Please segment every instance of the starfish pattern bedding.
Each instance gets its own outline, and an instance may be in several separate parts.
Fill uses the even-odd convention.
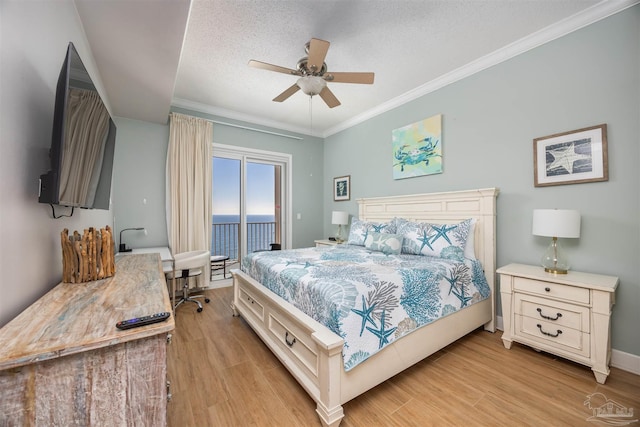
[[[349,245],[337,245],[329,247],[257,252],[243,258],[241,269],[263,285],[344,339],[343,356],[345,371],[350,370],[397,339],[425,325],[489,297],[490,290],[479,261],[470,259],[454,260],[418,255],[397,254],[393,255],[369,250],[361,246]]]

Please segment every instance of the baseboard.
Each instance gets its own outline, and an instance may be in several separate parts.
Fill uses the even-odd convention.
[[[610,366],[632,373],[636,375],[640,375],[640,356],[624,352],[616,349],[612,349],[611,354]],[[496,328],[502,331],[504,330],[503,324],[503,320],[502,316],[496,316]]]
[[[229,279],[221,279],[213,280],[209,282],[209,286],[206,287],[206,289],[214,289],[228,287],[232,286],[233,282],[231,278],[227,278]]]
[[[613,367],[638,375],[640,375],[640,356],[624,352],[616,349],[612,349],[610,365]]]

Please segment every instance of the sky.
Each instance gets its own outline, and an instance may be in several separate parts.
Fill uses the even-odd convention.
[[[238,215],[240,203],[240,160],[214,157],[213,162],[213,215]],[[274,215],[274,166],[255,163],[247,163],[247,181],[246,185],[247,203],[247,215]]]

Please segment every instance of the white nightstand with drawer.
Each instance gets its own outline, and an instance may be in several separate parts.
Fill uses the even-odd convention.
[[[319,240],[315,240],[314,242],[316,247],[321,247],[332,246],[340,244],[343,244],[336,241],[325,239],[321,239]]]
[[[502,338],[505,347],[509,349],[514,341],[590,366],[598,383],[604,383],[609,373],[610,347],[610,321],[611,309],[615,301],[615,291],[619,282],[617,277],[570,271],[566,274],[554,274],[545,272],[543,267],[518,264],[510,264],[496,270],[500,277],[500,286],[504,332]]]

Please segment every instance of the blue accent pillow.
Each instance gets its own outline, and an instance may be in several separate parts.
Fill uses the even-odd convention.
[[[431,256],[449,259],[464,260],[465,247],[467,239],[471,226],[471,218],[456,224],[443,224],[421,223],[407,221],[399,225],[397,233],[403,235],[402,253]]]
[[[401,253],[403,239],[402,235],[385,233],[369,232],[365,240],[364,245],[367,249],[374,251],[379,251],[387,255],[393,254],[396,255]]]

